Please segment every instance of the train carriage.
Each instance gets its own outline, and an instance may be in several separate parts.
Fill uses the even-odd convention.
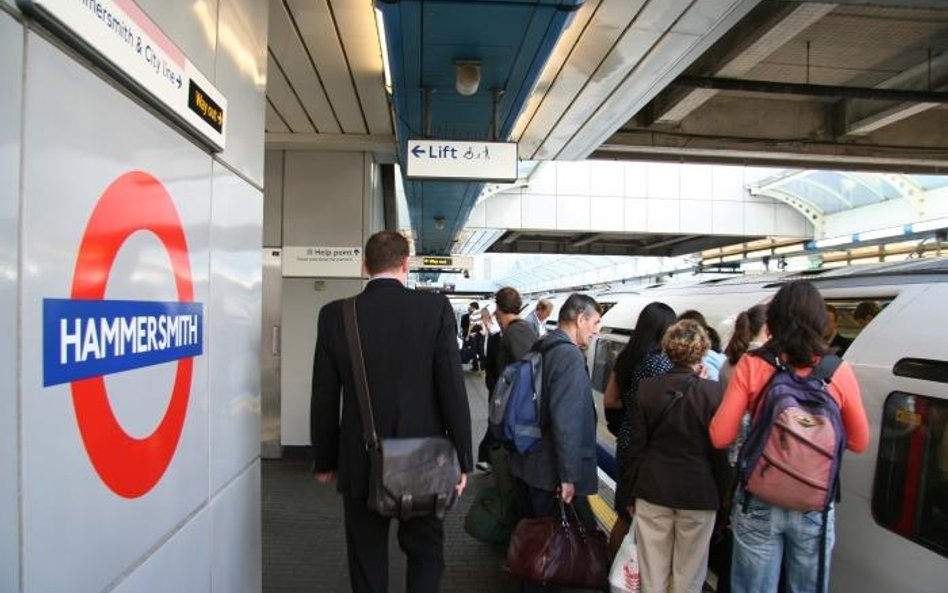
[[[860,384],[870,426],[871,442],[865,454],[846,454],[842,471],[842,500],[836,511],[837,537],[834,553],[831,588],[835,592],[899,591],[922,593],[943,590],[948,578],[948,352],[945,305],[948,301],[948,258],[805,272],[722,278],[641,288],[624,293],[608,293],[608,299],[616,304],[603,316],[603,331],[586,352],[600,421],[599,433],[600,467],[614,479],[614,438],[606,431],[602,411],[602,395],[616,356],[628,340],[640,310],[651,301],[663,301],[679,313],[691,308],[701,311],[725,341],[729,336],[739,312],[769,299],[785,281],[808,278],[839,311],[841,334],[854,340],[844,357],[852,366]],[[859,302],[873,300],[883,307],[881,313],[862,329],[853,321],[852,313]],[[612,500],[611,481],[603,475],[602,499]]]

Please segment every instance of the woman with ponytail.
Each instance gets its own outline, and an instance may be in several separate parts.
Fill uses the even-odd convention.
[[[768,332],[766,322],[767,304],[758,304],[740,313],[736,320],[732,336],[725,350],[726,360],[720,372],[720,380],[725,389],[730,379],[734,369],[742,355],[747,351],[759,348],[768,340]]]

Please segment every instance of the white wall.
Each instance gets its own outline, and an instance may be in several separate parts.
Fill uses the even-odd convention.
[[[228,99],[227,152],[211,155],[98,70],[17,13],[0,10],[0,70],[9,77],[0,94],[0,328],[0,442],[0,592],[71,591],[258,593],[262,589],[261,556],[259,433],[260,414],[259,353],[260,338],[267,4],[251,0],[207,0],[182,11],[182,4],[143,0],[137,2]],[[101,286],[104,300],[199,302],[203,317],[202,352],[196,356],[79,381],[46,384],[44,316],[50,302],[80,298],[84,286]],[[171,240],[176,224],[154,225],[148,207],[164,203],[180,223],[182,240]],[[109,189],[135,178],[119,202],[106,202]],[[115,260],[96,259],[114,237]],[[87,268],[78,265],[81,253],[98,263]],[[145,466],[159,468],[149,477],[135,477]],[[163,463],[154,463],[155,450],[169,451]],[[115,442],[121,455],[102,455]],[[91,220],[103,221],[103,227],[88,227]]]
[[[10,83],[0,85],[0,143],[0,328],[4,328],[0,335],[0,377],[4,378],[0,383],[0,510],[0,578],[0,591],[19,591],[19,573],[18,562],[19,516],[17,500],[18,426],[18,376],[16,361],[16,343],[18,334],[17,287],[19,278],[18,261],[18,233],[20,145],[19,140],[21,116],[23,49],[23,28],[11,17],[0,10],[0,70],[10,77]]]
[[[268,218],[279,209],[273,203],[280,201],[282,208],[282,246],[362,247],[369,236],[383,227],[382,195],[379,168],[370,154],[360,153],[296,151],[270,152],[266,156],[268,181],[266,198]],[[283,277],[281,303],[280,398],[281,444],[285,446],[305,446],[310,444],[309,415],[317,317],[321,307],[331,301],[358,293],[364,285],[361,275],[344,278],[316,277]],[[267,229],[273,228],[272,221],[266,220]]]
[[[477,204],[469,216],[466,227],[541,230],[569,230],[579,232],[618,232],[677,233],[719,235],[763,235],[791,237],[810,237],[813,232],[812,226],[798,213],[789,206],[769,198],[750,195],[745,187],[759,176],[758,170],[743,167],[660,163],[597,161],[596,160],[551,162],[543,164],[531,178],[528,187],[496,194]]]

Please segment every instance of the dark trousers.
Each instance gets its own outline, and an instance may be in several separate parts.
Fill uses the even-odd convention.
[[[471,335],[472,361],[472,369],[486,369],[486,356],[484,348],[484,336],[478,332]]]
[[[352,593],[385,593],[388,589],[388,535],[391,520],[367,509],[365,500],[343,497],[347,552]],[[406,521],[398,520],[398,544],[407,557],[407,579],[406,592],[411,593],[438,593],[441,577],[444,569],[442,520],[432,517],[413,518]]]

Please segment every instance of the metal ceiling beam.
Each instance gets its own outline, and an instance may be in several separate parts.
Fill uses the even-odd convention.
[[[745,27],[747,35],[758,35],[757,39],[726,60],[723,66],[717,67],[714,71],[714,75],[720,77],[740,77],[748,72],[791,39],[825,16],[835,8],[835,4],[805,4],[796,7],[782,15],[776,14],[776,22],[749,25]],[[678,123],[715,95],[718,91],[710,89],[695,89],[660,109],[653,120],[662,123]]]
[[[394,162],[396,143],[394,135],[329,134],[313,133],[265,133],[265,149],[287,150],[342,151],[369,152],[390,157],[390,162]]]
[[[948,5],[942,0],[833,0],[835,4],[841,5],[909,9],[937,9],[944,10],[948,9]],[[801,4],[822,3],[822,0],[787,0],[787,1]]]
[[[756,138],[718,140],[699,136],[683,136],[667,137],[649,130],[618,132],[591,155],[590,159],[613,160],[649,160],[662,162],[706,164],[723,164],[785,168],[789,166],[812,169],[839,170],[842,166],[848,170],[906,172],[919,174],[944,175],[948,168],[948,151],[932,150],[931,154],[921,157],[893,147],[853,146],[827,142],[785,147],[778,142],[766,142]]]
[[[581,235],[569,244],[573,247],[582,247],[588,245],[601,239],[603,235],[600,233],[589,233],[587,234]]]
[[[674,81],[672,85],[695,88],[753,93],[763,93],[806,96],[813,97],[865,99],[885,101],[904,101],[918,103],[948,104],[948,92],[856,87],[833,85],[800,84],[783,82],[711,77],[681,76]]]
[[[907,101],[892,105],[883,106],[853,99],[845,104],[844,111],[847,122],[844,133],[848,135],[865,135],[938,106],[937,103],[929,102],[915,103]],[[930,88],[942,92],[948,91],[948,52],[944,52],[907,69],[876,86],[885,89],[901,88],[926,89]]]
[[[787,204],[796,210],[813,224],[814,228],[821,231],[825,225],[826,214],[820,209],[808,201],[803,199],[796,195],[778,187],[770,187],[753,185],[747,189],[752,195],[768,197],[782,202]]]

